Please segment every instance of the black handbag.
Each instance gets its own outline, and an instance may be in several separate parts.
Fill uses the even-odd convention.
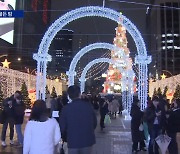
[[[6,119],[5,113],[6,112],[2,109],[0,109],[0,124],[4,124],[5,122],[5,117]]]

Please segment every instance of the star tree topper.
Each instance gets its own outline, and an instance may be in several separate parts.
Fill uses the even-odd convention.
[[[9,68],[9,64],[12,62],[8,62],[6,58],[4,62],[0,62],[2,63],[4,68]]]
[[[166,77],[167,76],[163,73],[161,76],[161,79],[165,79]]]

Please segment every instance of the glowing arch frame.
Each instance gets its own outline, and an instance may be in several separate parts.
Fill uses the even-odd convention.
[[[151,57],[146,55],[148,54],[147,53],[144,41],[140,33],[134,24],[127,18],[123,15],[118,12],[111,9],[97,6],[89,6],[87,7],[82,7],[68,12],[59,18],[49,27],[44,36],[40,44],[38,51],[38,53],[33,55],[33,59],[37,60],[37,71],[36,92],[36,98],[39,99],[45,99],[46,74],[47,66],[47,62],[52,60],[50,59],[52,59],[48,52],[51,42],[57,33],[59,31],[66,25],[71,22],[77,19],[90,16],[96,16],[110,19],[124,26],[130,34],[135,42],[137,49],[138,54],[135,59],[136,63],[139,65],[138,96],[141,102],[141,109],[143,109],[146,107],[147,97],[147,66],[151,61]]]
[[[93,65],[101,62],[105,62],[111,64],[116,65],[116,66],[122,73],[122,92],[124,92],[126,86],[128,87],[128,91],[127,95],[122,95],[123,107],[126,111],[127,109],[128,116],[130,113],[131,105],[133,101],[133,78],[134,74],[133,70],[125,70],[123,67],[127,65],[126,62],[126,60],[119,61],[119,63],[116,62],[118,61],[115,61],[109,58],[97,58],[87,64],[84,69],[82,73],[80,79],[79,77],[81,93],[84,92],[85,87],[85,83],[86,79],[85,78],[88,71]]]
[[[95,64],[102,62],[110,63],[117,66],[118,69],[122,72],[124,72],[124,69],[121,67],[126,66],[126,64],[123,59],[122,63],[119,63],[119,64],[115,61],[109,58],[98,58],[96,59],[95,59],[88,63],[85,67],[82,73],[80,78],[79,79],[80,83],[81,93],[84,92],[85,84],[86,79],[85,78],[86,74],[91,67]]]
[[[111,44],[107,43],[95,43],[91,44],[83,48],[76,54],[71,62],[69,69],[69,71],[65,73],[68,75],[68,82],[69,86],[74,85],[74,78],[76,75],[75,69],[77,65],[77,64],[81,57],[82,57],[87,53],[93,51],[95,49],[107,49],[111,50],[118,51],[120,56],[126,58],[127,56],[123,50],[123,49],[117,47]]]

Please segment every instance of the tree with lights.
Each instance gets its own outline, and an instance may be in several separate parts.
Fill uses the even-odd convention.
[[[173,99],[180,99],[180,85],[177,85],[175,92],[173,96]]]
[[[108,69],[107,71],[106,80],[104,84],[104,92],[111,92],[115,93],[117,92],[121,92],[121,77],[122,77],[121,73],[117,67],[111,64],[110,64]],[[127,44],[126,29],[121,25],[119,23],[117,28],[116,26],[116,37],[114,39],[113,44],[118,47],[122,49],[126,55],[129,55],[129,50],[127,46]],[[119,52],[118,54],[118,51],[111,51],[111,59],[115,60],[116,61],[121,60],[121,56]],[[129,59],[130,61],[132,60],[130,59]]]
[[[4,99],[3,97],[3,93],[1,89],[1,84],[0,87],[0,109],[2,109],[2,103]]]
[[[55,87],[52,88],[51,96],[54,98],[58,97],[57,96],[57,94],[55,88]]]
[[[27,89],[27,85],[24,83],[26,82],[24,82],[21,87],[21,91],[23,98],[22,100],[25,104],[27,109],[30,109],[31,107],[31,101],[29,97],[29,94]]]
[[[152,99],[153,97],[158,95],[156,88],[155,87],[153,94]]]
[[[46,95],[51,93],[49,91],[47,84],[45,88],[46,90]]]
[[[160,86],[157,91],[157,95],[160,96],[162,95],[162,92]]]
[[[163,95],[165,98],[168,90],[168,88],[169,87],[165,86],[163,94]]]

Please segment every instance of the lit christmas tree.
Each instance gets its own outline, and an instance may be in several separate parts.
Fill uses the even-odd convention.
[[[166,95],[168,91],[168,87],[166,86],[165,86],[163,94],[164,97],[168,97]]]
[[[46,95],[51,93],[49,91],[47,84],[45,88],[46,90]]]
[[[24,83],[26,82],[24,82],[21,87],[21,92],[23,97],[23,101],[25,104],[27,109],[30,109],[31,107],[31,101],[29,97],[29,95],[26,84]]]
[[[121,93],[121,80],[122,76],[121,73],[117,67],[111,64],[110,64],[108,69],[107,72],[106,77],[106,81],[104,83],[104,88],[103,92],[106,93]],[[122,49],[126,55],[129,55],[129,50],[127,46],[127,43],[126,30],[123,26],[119,24],[117,28],[116,26],[116,37],[114,39],[113,44],[118,47]],[[118,52],[119,51],[111,51],[111,59],[118,62],[119,60],[123,60]],[[128,67],[127,65],[126,69],[132,69],[132,60],[129,57],[128,63]]]
[[[157,92],[156,88],[155,87],[153,94],[152,99],[153,97],[158,95]]]
[[[57,96],[57,94],[55,88],[55,87],[52,88],[51,96],[54,98],[58,97]]]
[[[180,85],[177,85],[175,92],[173,96],[173,99],[180,99]]]
[[[162,92],[160,86],[157,91],[157,96],[162,96]]]

